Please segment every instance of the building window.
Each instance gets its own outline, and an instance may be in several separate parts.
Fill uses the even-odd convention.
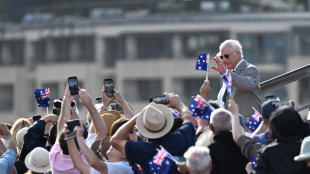
[[[309,104],[310,102],[310,90],[309,92],[310,86],[310,78],[308,77],[306,78],[304,78],[299,81],[299,101],[300,103]]]
[[[299,51],[301,56],[309,56],[310,54],[310,33],[300,33],[299,36],[299,47],[300,45],[299,49],[300,49]]]
[[[162,80],[158,80],[154,79],[156,80],[126,80],[124,83],[125,88],[126,86],[124,93],[126,98],[130,101],[147,101],[150,99],[149,98],[163,94],[162,87]]]
[[[156,34],[152,33],[154,34],[150,34],[138,35],[137,36],[136,35],[138,48],[137,47],[138,53],[138,57],[139,59],[160,58],[170,58],[171,56],[171,36],[168,34]]]
[[[285,64],[287,59],[288,51],[288,43],[287,34],[283,33],[267,33],[265,34],[240,34],[239,33],[238,38],[241,43],[243,47],[243,51],[244,57],[248,62],[253,63],[278,63]]]
[[[24,63],[24,44],[25,44],[24,40],[8,40],[6,41],[1,43],[0,52],[1,50],[0,59],[0,63],[3,65],[23,65]]]
[[[0,88],[0,111],[12,111],[13,109],[13,97],[14,99],[13,90],[13,85],[1,85]]]
[[[264,98],[269,95],[274,95],[275,97],[279,97],[281,101],[288,101],[288,96],[287,87],[285,86],[283,86],[279,88],[268,92],[261,95],[261,97],[260,97],[262,102],[263,102],[267,99]],[[280,74],[274,74],[273,76],[267,75],[263,75],[263,73],[261,73],[260,81],[261,83],[265,81],[275,77],[279,75]]]
[[[182,39],[184,51],[184,56],[188,58],[196,58],[199,54],[204,53],[210,53],[211,56],[215,56],[218,53],[220,44],[226,39],[228,38],[228,32],[222,31],[224,32],[213,32],[203,33],[187,34],[183,34]]]
[[[124,39],[121,37],[117,37],[119,38],[106,38],[104,39],[105,45],[104,63],[105,67],[114,67],[117,61],[118,60],[122,59],[124,54]]]

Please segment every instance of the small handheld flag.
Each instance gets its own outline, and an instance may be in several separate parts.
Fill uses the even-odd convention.
[[[223,75],[222,80],[223,78],[223,82],[225,83],[227,90],[227,92],[230,96],[232,92],[231,86],[232,88],[232,80],[230,72],[228,75]]]
[[[246,124],[246,125],[253,133],[256,130],[262,121],[262,115],[253,107],[254,112],[250,119]]]
[[[210,116],[212,112],[215,109],[212,106],[199,95],[197,95],[191,103],[190,102],[189,109],[192,113],[193,111],[193,115],[192,116],[205,119],[210,120]]]
[[[158,151],[156,155],[149,161],[150,167],[150,172],[153,173],[164,174],[168,173],[168,172],[170,168],[174,161],[175,163],[177,162],[176,160],[164,147],[160,146],[162,148],[158,149],[155,149]]]
[[[197,59],[196,68],[196,70],[202,70],[206,71],[206,80],[208,80],[208,69],[209,59],[210,55],[208,54],[200,54]]]
[[[44,107],[48,108],[50,103],[50,90],[48,89],[44,90],[46,89],[36,89],[36,91],[34,93],[38,106],[39,107]]]

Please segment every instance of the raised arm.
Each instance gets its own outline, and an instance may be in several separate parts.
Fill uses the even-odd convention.
[[[113,136],[112,136],[110,141],[112,146],[123,154],[126,155],[125,149],[126,141],[127,143],[127,138],[129,133],[133,128],[136,124],[136,121],[138,114],[137,115],[133,117],[127,122],[119,128]]]
[[[81,151],[85,157],[89,165],[99,171],[103,173],[108,173],[108,171],[106,163],[102,160],[99,159],[90,148],[88,148],[85,142],[83,137],[83,133],[84,129],[81,127],[76,126],[74,130],[76,134],[76,138]],[[70,153],[70,150],[69,151]]]
[[[121,94],[120,92],[115,90],[114,97],[115,95],[115,98],[119,103],[123,109],[124,115],[127,116],[125,117],[129,119],[133,117],[134,116],[134,112],[131,107],[130,107],[128,103],[125,99]]]
[[[229,105],[228,109],[229,109],[233,116],[232,121],[232,132],[234,141],[237,142],[238,139],[244,134],[242,128],[240,124],[239,113],[239,108],[237,104],[235,102],[231,96],[229,100]]]
[[[60,133],[64,128],[64,123],[65,125],[64,119],[69,120],[71,120],[71,103],[75,98],[75,97],[79,95],[72,96],[70,93],[69,87],[68,84],[66,86],[65,93],[61,107],[61,112],[59,116],[57,127],[57,136],[56,141],[60,140],[59,139]]]
[[[4,138],[6,142],[6,148],[12,150],[16,153],[17,153],[16,145],[13,139],[11,134],[10,133],[9,129],[7,127],[4,123],[0,123],[0,134],[3,135]]]
[[[71,138],[67,140],[67,143],[70,156],[75,168],[77,168],[81,173],[85,173],[86,174],[90,173],[90,165],[86,163],[83,161],[75,143],[74,138]],[[65,131],[65,134],[69,132],[69,131],[67,128]]]
[[[97,134],[97,138],[100,139],[102,139],[106,137],[107,135],[107,129],[104,121],[101,117],[97,110],[92,102],[91,97],[90,97],[85,89],[80,89],[79,93],[80,97],[80,103],[87,108],[90,116],[94,125]]]
[[[204,81],[200,89],[200,96],[206,101],[208,101],[208,97],[211,91],[210,84],[211,83],[207,80],[204,80]],[[199,125],[196,131],[196,134],[199,134],[200,132],[204,132],[206,129],[209,123],[209,121],[205,119],[199,118]]]
[[[169,102],[168,107],[169,107],[177,109],[180,113],[184,121],[183,120],[183,124],[189,122],[191,122],[195,127],[195,119],[192,115],[192,113],[188,108],[182,101],[178,95],[173,93],[165,93],[165,94],[167,97]]]

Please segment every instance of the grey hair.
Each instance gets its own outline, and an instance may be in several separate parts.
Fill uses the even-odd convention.
[[[243,53],[242,46],[238,40],[228,39],[230,40],[224,40],[226,41],[222,42],[219,48],[220,50],[225,46],[223,45],[228,45],[230,46],[232,50],[230,51],[239,51],[240,53],[241,58],[243,59],[244,55],[243,57]]]
[[[191,146],[184,154],[185,159],[186,157],[186,164],[190,169],[192,174],[199,174],[207,171],[209,168],[211,160],[211,158],[209,154],[209,148],[202,146]]]
[[[215,131],[215,132],[224,131],[231,131],[232,129],[232,116],[231,112],[225,109],[219,108],[217,109],[215,109],[211,114],[210,122],[212,125]]]

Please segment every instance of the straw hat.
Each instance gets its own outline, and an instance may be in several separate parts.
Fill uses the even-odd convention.
[[[20,149],[23,145],[24,141],[24,135],[26,134],[29,127],[25,127],[21,129],[17,132],[16,137],[17,144]]]
[[[309,136],[305,138],[304,139],[302,143],[300,153],[299,155],[294,157],[295,162],[296,161],[300,161],[308,159],[310,159],[310,136]]]
[[[106,111],[101,114],[101,116],[103,119],[106,125],[108,132],[109,133],[111,129],[112,124],[118,119],[120,118],[120,112],[116,111],[117,110],[113,110],[111,111]]]
[[[45,149],[41,147],[37,147],[31,151],[26,157],[25,160],[25,164],[28,169],[34,172],[40,173],[44,173],[45,172],[49,169],[50,169],[49,155],[49,152]]]
[[[137,127],[139,131],[143,136],[148,138],[153,139],[159,138],[165,135],[170,131],[172,127],[174,122],[174,118],[171,110],[165,105],[159,104],[155,104],[153,105],[149,105],[144,108],[141,112],[137,114],[138,116],[136,122]]]

